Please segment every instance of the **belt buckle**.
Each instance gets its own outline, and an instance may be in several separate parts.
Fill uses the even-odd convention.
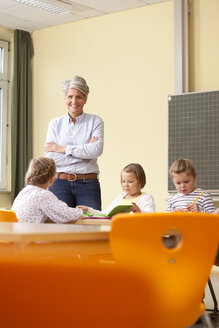
[[[77,175],[74,173],[70,174],[75,176],[75,178],[73,179],[68,179],[68,174],[67,176],[67,180],[71,182],[73,182],[77,180]]]

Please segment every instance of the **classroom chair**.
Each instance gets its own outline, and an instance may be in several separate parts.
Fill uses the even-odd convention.
[[[213,286],[210,277],[208,281],[208,286],[213,300],[213,304],[214,306],[212,310],[208,310],[211,311],[211,317],[216,318],[214,317],[219,317],[219,312],[217,299],[215,294]],[[214,265],[215,266],[219,266],[219,247],[218,250]]]
[[[216,255],[215,265],[219,266],[219,249],[218,247],[217,257]]]
[[[15,212],[11,210],[8,210],[0,209],[0,222],[18,222]]]
[[[213,311],[211,313],[211,317],[217,317],[219,316],[218,312],[219,314],[218,305],[217,299],[216,297],[213,286],[210,277],[208,281],[208,285],[210,292],[211,296],[212,296],[214,308],[212,310],[208,309],[209,311]]]
[[[213,264],[216,256],[219,237],[219,221],[217,217],[211,214],[195,213],[141,213],[133,215],[120,214],[114,217],[112,221],[112,227],[110,237],[110,242],[113,256],[114,256],[116,263],[129,265],[145,274],[153,287],[156,298],[156,305],[157,313],[154,317],[153,328],[183,328],[193,325],[201,315],[202,320],[209,328],[212,327],[211,319],[207,314],[202,300],[204,295],[204,290]],[[169,244],[169,237],[174,237]]]
[[[150,282],[147,281],[146,277],[139,272],[132,269],[118,266],[102,264],[103,265],[79,264],[67,262],[54,262],[9,260],[7,261],[0,261],[0,279],[1,283],[0,316],[1,327],[32,328],[71,328],[75,327],[84,328],[131,328],[135,327],[139,328],[152,327],[152,317],[147,310],[153,300],[150,296]]]

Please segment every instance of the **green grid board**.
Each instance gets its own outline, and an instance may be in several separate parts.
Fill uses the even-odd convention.
[[[195,167],[197,174],[197,186],[214,194],[219,194],[219,91],[208,91],[210,92],[193,93],[189,93],[178,95],[172,95],[168,96],[168,168],[177,158],[187,158],[191,160]],[[168,191],[172,192],[176,190],[168,174]]]

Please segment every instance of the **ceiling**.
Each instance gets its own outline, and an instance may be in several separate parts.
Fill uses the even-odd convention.
[[[33,5],[24,4],[24,0],[0,0],[0,26],[12,29],[18,29],[31,32],[37,30],[57,25],[64,24],[89,18],[116,12],[145,6],[166,1],[168,0],[73,0],[25,0]],[[34,6],[37,2],[41,7],[45,4],[49,5],[46,10],[41,8],[37,8]],[[54,9],[58,11],[62,10],[66,12],[63,13],[53,13],[47,9]]]

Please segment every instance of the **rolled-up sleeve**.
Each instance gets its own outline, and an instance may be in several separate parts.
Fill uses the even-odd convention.
[[[70,157],[66,156],[66,152],[65,154],[53,152],[46,152],[45,155],[47,157],[52,158],[55,162],[57,166],[61,165],[62,167],[67,166],[73,164],[78,163],[82,161],[82,159],[78,158]],[[59,143],[57,135],[58,128],[57,125],[57,119],[55,118],[50,121],[47,132],[46,143],[49,142],[53,142],[59,145]]]
[[[52,119],[48,127],[46,143],[53,142],[58,145],[65,147],[65,153],[50,152],[46,152],[45,156],[53,159],[56,163],[57,167],[57,171],[62,172],[87,173],[91,172],[95,173],[99,173],[99,168],[97,164],[97,158],[103,153],[104,135],[104,121],[97,115],[84,113],[78,117],[74,124],[68,114],[61,116],[61,117]],[[93,137],[97,137],[97,141],[90,143],[90,141]]]
[[[74,158],[87,159],[95,159],[101,155],[103,151],[104,137],[104,124],[103,120],[99,117],[95,116],[91,132],[91,138],[95,136],[99,139],[96,142],[92,143],[88,143],[77,145],[68,145],[66,148],[66,154],[69,156],[73,156]]]

